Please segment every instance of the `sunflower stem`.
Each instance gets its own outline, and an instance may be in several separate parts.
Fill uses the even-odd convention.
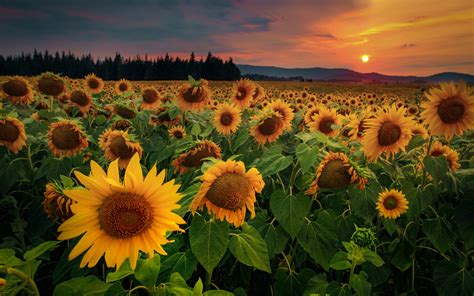
[[[24,281],[29,288],[30,291],[32,295],[36,295],[39,296],[40,294],[35,282],[32,278],[31,278],[25,273],[15,268],[9,267],[10,268],[3,267],[5,268],[0,268],[0,272],[11,275],[13,275],[20,279]]]
[[[28,154],[28,159],[30,167],[31,170],[35,169],[34,168],[31,155],[31,145],[28,145],[27,156]]]
[[[411,283],[411,290],[414,291],[415,291],[415,256],[413,256],[412,261],[412,266]]]
[[[293,165],[292,172],[290,177],[289,189],[290,195],[293,195],[293,187],[296,179],[296,175],[298,174],[300,168],[298,163],[295,165]]]
[[[425,158],[430,155],[431,145],[432,147],[433,137],[431,136],[430,135],[429,142],[426,155],[425,154]],[[423,189],[425,185],[426,179],[426,168],[424,164],[423,165],[423,174],[422,185],[421,189]]]
[[[210,285],[211,285],[212,275],[212,269],[211,272],[206,271],[206,290],[209,289]]]
[[[49,111],[52,112],[53,112],[54,108],[53,109],[54,100],[53,96],[50,96],[50,100],[49,98],[50,102]]]

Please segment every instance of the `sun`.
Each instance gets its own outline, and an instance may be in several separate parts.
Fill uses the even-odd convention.
[[[369,55],[365,54],[361,56],[361,60],[363,63],[367,63],[369,61],[370,57]]]

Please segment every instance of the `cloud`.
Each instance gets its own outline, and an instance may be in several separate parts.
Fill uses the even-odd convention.
[[[416,44],[412,43],[406,43],[402,45],[399,47],[403,49],[407,48],[411,48],[416,46]]]

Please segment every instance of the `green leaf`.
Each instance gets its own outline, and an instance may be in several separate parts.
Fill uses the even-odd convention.
[[[282,270],[278,270],[275,275],[275,279],[273,289],[275,296],[297,296],[302,295],[303,291],[304,291],[306,282],[302,282],[296,275],[296,273],[289,273]]]
[[[450,171],[449,170],[448,164],[445,156],[441,154],[441,156],[434,157],[428,156],[423,160],[423,163],[427,172],[431,175],[436,182],[441,182],[445,183],[448,179],[446,174]]]
[[[201,265],[210,273],[218,264],[226,252],[229,240],[228,238],[229,230],[229,226],[227,223],[218,221],[205,221],[203,217],[195,215],[193,218],[189,231],[189,237],[192,251]]]
[[[234,294],[230,292],[223,290],[209,290],[204,293],[203,292],[203,296],[234,296]]]
[[[281,253],[284,249],[289,239],[289,235],[285,232],[281,226],[279,225],[275,227],[273,224],[268,223],[257,229],[263,237],[266,243],[268,248],[268,252],[271,258],[274,255]]]
[[[469,199],[465,199],[456,207],[455,214],[455,219],[457,227],[462,237],[464,242],[465,250],[470,250],[468,249],[474,248],[474,220],[472,217],[474,206],[474,200]]]
[[[319,147],[317,146],[311,147],[305,143],[300,143],[296,148],[296,155],[300,165],[303,173],[305,173],[309,171],[313,166],[318,157],[319,153]]]
[[[369,262],[370,262],[377,267],[381,267],[384,263],[383,259],[376,253],[366,248],[362,248],[363,259]]]
[[[285,169],[290,166],[293,162],[292,156],[282,156],[282,147],[279,145],[274,145],[267,149],[263,154],[261,158],[256,160],[253,164],[261,173],[263,177],[271,176]]]
[[[191,130],[191,134],[195,136],[197,136],[201,133],[201,129],[199,125],[200,124],[194,123],[192,126]]]
[[[30,261],[35,259],[40,256],[47,251],[53,249],[59,245],[60,241],[49,241],[43,243],[36,247],[24,253],[24,258],[26,261]]]
[[[309,253],[312,258],[326,270],[329,270],[330,260],[336,252],[338,243],[337,230],[337,226],[336,222],[327,211],[321,211],[318,215],[317,221],[313,221],[305,220],[297,238],[299,243],[305,251]]]
[[[309,212],[311,208],[311,200],[306,196],[302,194],[299,194],[295,196],[288,195],[281,191],[277,191],[272,194],[270,202],[270,207],[275,217],[285,230],[289,233],[292,238],[295,238],[298,234],[304,221],[304,219]]]
[[[353,274],[351,280],[351,286],[355,291],[357,294],[362,296],[367,295],[367,296],[371,295],[371,285],[367,280],[367,276],[368,275],[363,272],[359,273],[361,274]]]
[[[146,259],[138,259],[137,266],[135,272],[135,278],[139,281],[144,285],[148,287],[154,287],[158,278],[160,270],[160,255],[155,255],[154,257]]]
[[[123,263],[118,270],[114,272],[110,272],[107,274],[106,281],[108,283],[115,282],[135,273],[131,268],[128,257]]]
[[[440,252],[444,253],[451,248],[454,242],[455,238],[455,233],[451,230],[451,226],[449,222],[443,217],[436,217],[438,218],[424,220],[423,223],[422,230],[427,236],[430,241]]]
[[[54,288],[53,296],[62,296],[66,295],[71,296],[85,296],[100,295],[104,295],[108,289],[113,285],[101,281],[96,277],[92,275],[91,276],[75,278],[61,283]]]
[[[12,249],[0,249],[0,265],[4,265],[8,267],[13,267],[18,266],[24,264],[24,262],[15,256],[15,251]]]
[[[193,289],[193,296],[202,296],[203,294],[203,284],[201,278],[199,278],[195,285]]]
[[[412,260],[415,254],[415,249],[409,242],[404,239],[396,239],[392,245],[393,249],[394,249],[393,254],[390,260],[390,262],[402,272],[406,271],[412,264]]]
[[[375,206],[379,193],[382,191],[381,186],[375,183],[371,184],[366,186],[365,190],[355,189],[353,186],[349,186],[348,191],[352,208],[355,215],[362,217],[368,221],[372,219],[376,215]]]
[[[303,295],[307,296],[320,295],[326,295],[326,288],[327,288],[329,284],[326,279],[326,275],[324,274],[318,274],[310,279],[307,285],[307,287]]]
[[[195,270],[196,270],[198,261],[189,248],[186,252],[179,252],[169,256],[164,257],[161,264],[161,268],[160,273],[166,275],[166,279],[168,279],[170,274],[175,272],[179,272],[185,280],[188,280],[192,275]]]
[[[436,264],[434,271],[433,278],[436,289],[439,295],[444,295],[448,296],[455,295],[466,296],[470,296],[474,294],[474,272],[470,269],[465,266],[459,266],[453,262],[448,261],[444,260]]]
[[[252,266],[260,270],[271,273],[271,271],[267,247],[265,242],[256,229],[246,223],[242,224],[242,232],[238,233],[231,233],[231,237],[229,243],[229,251],[242,263],[249,266]]]
[[[348,254],[347,252],[339,251],[332,257],[330,264],[330,268],[337,270],[345,270],[351,268],[351,262],[346,258],[348,258]]]

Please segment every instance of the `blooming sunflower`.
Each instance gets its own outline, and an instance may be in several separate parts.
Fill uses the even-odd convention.
[[[141,107],[142,109],[153,110],[159,107],[161,103],[161,100],[159,92],[153,87],[147,87],[143,89],[142,94],[142,98]]]
[[[43,94],[45,95],[57,97],[66,91],[66,85],[63,79],[58,75],[51,73],[47,72],[49,73],[44,73],[39,77],[37,82],[38,82],[37,86],[39,91]]]
[[[366,129],[363,136],[362,143],[362,150],[367,157],[369,161],[376,161],[381,154],[385,152],[387,158],[391,155],[396,154],[399,150],[404,150],[412,136],[412,131],[414,124],[413,120],[411,118],[405,117],[405,108],[399,108],[398,110],[394,104],[390,107],[380,111],[372,118],[366,120]]]
[[[306,111],[304,118],[304,122],[308,125],[314,121],[313,119],[315,115],[319,114],[320,110],[321,110],[322,106],[318,105],[315,106],[310,108]]]
[[[243,109],[247,108],[251,105],[256,89],[256,87],[254,83],[248,79],[241,79],[235,83],[233,87],[233,92],[232,101],[234,105],[241,109]]]
[[[119,159],[118,163],[120,168],[126,168],[131,159],[133,155],[137,154],[141,157],[143,150],[139,142],[133,140],[127,131],[115,130],[106,130],[101,136],[99,140],[99,144],[100,148],[104,151],[105,158],[110,161],[115,161],[113,160]]]
[[[376,207],[378,211],[380,216],[389,219],[395,219],[399,217],[407,211],[408,207],[408,201],[405,196],[402,192],[395,189],[389,190],[387,189],[382,192],[379,195]]]
[[[328,136],[335,136],[338,134],[338,130],[332,128],[332,124],[333,125],[341,126],[341,115],[339,115],[335,109],[329,109],[325,107],[321,107],[318,114],[313,116],[313,121],[309,125],[309,129],[313,132],[318,131]]]
[[[358,114],[353,114],[349,115],[349,123],[347,124],[347,128],[349,128],[348,136],[353,140],[357,140],[361,141],[363,137],[364,132],[366,129],[366,121],[372,116],[370,110],[371,109],[365,109],[362,113]]]
[[[71,103],[69,107],[78,107],[81,113],[85,114],[89,112],[92,106],[92,98],[86,91],[82,90],[74,90],[74,91],[70,93],[69,99]]]
[[[208,81],[203,79],[196,81],[190,77],[189,81],[181,86],[179,89],[178,96],[176,97],[178,104],[179,108],[184,111],[188,111],[190,110],[195,111],[199,111],[203,109],[207,106],[208,102],[211,98],[211,92],[208,86]]]
[[[3,117],[5,118],[0,117],[0,146],[4,146],[10,151],[16,154],[26,145],[26,140],[27,136],[25,131],[24,124],[19,120],[15,118],[9,117]]]
[[[255,93],[253,95],[253,102],[257,103],[265,97],[265,91],[263,87],[260,84],[254,83],[256,88],[255,89]]]
[[[241,117],[240,110],[234,106],[227,103],[219,104],[214,114],[214,125],[217,131],[221,134],[225,135],[229,135],[236,132],[241,122]]]
[[[2,84],[1,87],[2,91],[8,96],[8,98],[12,104],[29,105],[34,101],[34,98],[31,85],[27,80],[19,76],[15,76]]]
[[[116,94],[121,95],[122,95],[127,92],[129,92],[132,90],[132,86],[131,82],[125,79],[121,79],[115,83],[115,90]]]
[[[345,187],[351,184],[358,183],[360,189],[363,189],[367,181],[367,174],[348,159],[348,157],[343,153],[339,153],[329,152],[321,162],[316,171],[316,175],[309,188],[306,192],[307,195],[315,195],[319,189],[332,189]]]
[[[177,139],[183,139],[186,135],[185,128],[182,126],[178,125],[169,128],[169,135]]]
[[[470,130],[474,128],[474,88],[468,87],[462,81],[456,86],[453,82],[447,83],[441,83],[441,88],[432,88],[429,93],[424,93],[429,100],[420,104],[424,109],[421,115],[428,127],[431,135],[443,135],[449,140],[455,135],[462,135],[466,130]]]
[[[84,86],[90,93],[95,94],[101,93],[104,87],[104,83],[102,79],[96,76],[96,75],[92,73],[84,77]]]
[[[460,166],[459,161],[459,155],[457,151],[446,145],[444,145],[440,142],[439,141],[435,141],[432,145],[430,151],[430,156],[435,157],[441,156],[441,155],[445,156],[449,167],[452,171],[456,171],[458,170]],[[425,150],[425,156],[426,154],[426,148]]]
[[[47,184],[44,194],[43,206],[43,210],[45,211],[49,218],[53,220],[58,219],[62,221],[66,220],[72,216],[71,205],[76,202],[64,195],[64,186],[56,181],[54,181]]]
[[[205,140],[200,142],[193,148],[186,152],[182,153],[172,162],[175,172],[179,172],[181,174],[186,173],[189,169],[201,167],[204,158],[212,157],[214,158],[221,159],[221,150],[219,146],[215,143],[211,141]]]
[[[54,156],[58,157],[72,157],[78,154],[79,152],[88,147],[88,142],[86,134],[82,130],[78,124],[71,120],[62,120],[57,122],[51,123],[48,130],[48,146]]]
[[[269,104],[269,108],[276,112],[277,112],[282,116],[281,118],[283,122],[283,129],[286,130],[291,129],[292,121],[294,117],[294,113],[289,104],[282,100],[278,99],[278,100],[274,101]]]
[[[247,208],[251,214],[251,220],[255,217],[254,203],[256,202],[256,198],[255,193],[260,193],[265,185],[261,175],[257,169],[253,168],[247,171],[243,162],[230,160],[228,161],[220,161],[216,163],[205,172],[201,178],[202,184],[196,196],[190,205],[190,209],[193,214],[205,206],[209,212],[214,214],[217,219],[223,221],[225,220],[236,227],[241,226],[245,219]]]
[[[266,108],[258,114],[254,116],[252,125],[250,129],[250,132],[257,142],[257,143],[262,145],[276,141],[284,132],[284,125],[281,114],[270,109]]]
[[[135,269],[140,250],[147,253],[149,257],[153,257],[155,251],[163,255],[167,255],[162,245],[171,242],[166,237],[167,231],[183,231],[178,224],[185,224],[184,220],[172,210],[180,208],[178,202],[182,196],[178,193],[179,185],[174,185],[174,180],[164,183],[165,177],[165,170],[158,174],[154,165],[144,179],[139,155],[134,153],[126,169],[123,183],[120,179],[118,160],[114,161],[110,164],[106,174],[96,162],[91,161],[91,172],[90,177],[76,171],[75,176],[87,188],[77,188],[63,191],[66,196],[77,202],[70,207],[74,215],[59,227],[59,240],[67,240],[83,235],[69,255],[70,261],[85,252],[79,267],[94,267],[105,252],[105,260],[107,267],[118,269],[128,257],[132,268]]]
[[[412,129],[413,135],[413,136],[418,135],[422,137],[423,139],[427,139],[429,136],[428,132],[427,131],[423,125],[419,123],[414,123],[414,125]]]

